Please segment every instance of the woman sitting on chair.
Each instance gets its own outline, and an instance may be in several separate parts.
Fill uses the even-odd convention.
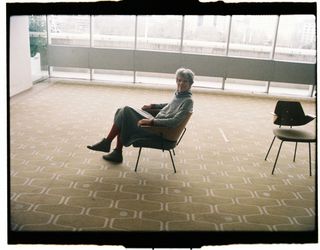
[[[104,138],[99,142],[91,146],[86,147],[92,150],[106,152],[110,152],[111,143],[116,136],[117,140],[116,148],[109,154],[102,156],[105,160],[119,163],[123,161],[122,151],[123,147],[132,145],[134,141],[140,138],[144,138],[152,135],[152,133],[140,127],[144,125],[150,126],[173,127],[178,126],[186,117],[189,112],[192,112],[193,106],[192,94],[190,90],[194,80],[194,73],[189,69],[181,68],[176,71],[176,80],[177,88],[173,100],[167,104],[154,104],[144,105],[142,109],[138,109],[126,106],[117,110],[114,116],[114,123],[106,138]],[[160,110],[154,117],[152,114],[152,110]]]

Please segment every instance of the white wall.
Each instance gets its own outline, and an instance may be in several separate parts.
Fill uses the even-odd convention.
[[[31,70],[29,37],[28,20],[28,16],[12,16],[10,19],[10,50],[9,48],[10,56],[10,73],[9,77],[10,93],[10,97],[32,87],[32,83]]]

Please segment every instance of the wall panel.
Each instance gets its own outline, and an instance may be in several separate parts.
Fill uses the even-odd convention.
[[[316,75],[316,66],[315,64],[303,63],[296,63],[292,62],[290,63],[282,61],[274,61],[274,68],[273,81],[285,82],[292,83],[301,83],[308,84],[312,85],[317,83],[315,83]]]
[[[98,69],[125,70],[134,70],[134,50],[114,49],[91,48],[90,50],[89,61],[90,65],[89,66],[94,69]]]
[[[90,68],[89,61],[89,54],[90,48],[82,47],[78,47],[58,46],[54,46],[50,45],[49,47],[48,45],[48,66],[67,67],[68,67]]]
[[[180,67],[182,65],[180,53],[170,52],[164,52],[148,51],[136,50],[135,55],[135,70],[138,71],[152,72],[167,73],[175,73],[176,69]]]
[[[49,45],[49,66],[72,67],[99,69],[124,70],[163,73],[174,73],[178,67],[184,67],[191,68],[196,75],[203,76],[232,78],[241,79],[267,81],[308,84],[310,85],[315,84],[316,74],[315,76],[316,68],[315,64],[292,62],[286,62],[262,59],[246,58],[223,56],[200,55],[183,53],[136,50],[108,49],[61,46],[55,46]]]
[[[189,68],[190,68],[194,71],[196,75],[208,76],[219,77],[226,77],[226,70],[228,63],[228,58],[223,56],[212,56],[206,55],[186,54],[182,54],[182,66]]]

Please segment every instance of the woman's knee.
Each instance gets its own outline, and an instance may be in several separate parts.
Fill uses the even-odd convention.
[[[122,108],[123,112],[125,112],[132,109],[130,106],[125,106]]]
[[[120,119],[118,118],[123,117],[127,114],[129,109],[131,109],[131,107],[127,106],[123,106],[125,107],[118,108],[115,114],[115,119]]]
[[[117,113],[123,113],[127,111],[130,107],[128,106],[123,106],[125,107],[118,108],[116,112]]]

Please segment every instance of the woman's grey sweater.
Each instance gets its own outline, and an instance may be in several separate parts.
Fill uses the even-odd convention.
[[[188,91],[184,92],[180,93],[176,92],[174,97],[172,101],[164,106],[164,104],[153,104],[152,106],[156,108],[161,108],[160,112],[158,113],[154,119],[154,126],[174,127],[178,126],[182,120],[186,117],[187,113],[192,112],[193,108],[193,101],[191,97],[192,93]]]
[[[150,136],[154,136],[154,134],[138,126],[137,123],[140,119],[146,118],[150,119],[154,119],[154,126],[174,127],[178,126],[180,123],[186,116],[188,112],[192,112],[193,108],[193,101],[191,97],[191,92],[187,91],[180,93],[176,92],[174,98],[170,103],[166,104],[153,104],[151,108],[161,108],[161,111],[154,117],[150,114],[140,109],[137,109],[127,106],[118,109],[115,114],[114,118],[114,122],[120,130],[120,137],[122,142],[124,146],[130,146],[134,141]]]

